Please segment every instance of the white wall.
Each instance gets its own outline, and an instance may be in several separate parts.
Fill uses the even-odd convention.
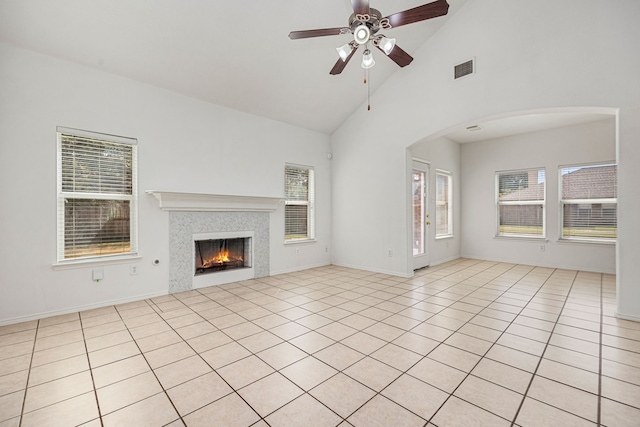
[[[559,217],[559,185],[558,170],[559,166],[615,161],[615,141],[616,135],[615,116],[608,120],[507,137],[462,145],[461,153],[463,197],[462,202],[463,211],[462,228],[463,235],[462,256],[466,257],[589,271],[615,273],[615,244],[592,244],[558,241],[561,228]],[[496,238],[495,173],[499,171],[544,167],[546,179],[546,242],[532,239]]]
[[[460,144],[443,137],[433,140],[429,140],[413,145],[410,149],[412,157],[426,161],[430,164],[429,175],[429,200],[428,207],[432,225],[436,220],[436,173],[438,169],[451,172],[453,185],[451,208],[453,220],[453,237],[435,239],[435,226],[428,227],[428,255],[430,265],[435,265],[461,257],[461,242],[464,235],[461,231],[461,218],[464,214],[461,210],[461,175]]]
[[[3,239],[0,248],[0,323],[166,293],[168,288],[168,214],[159,210],[157,201],[143,191],[153,190],[284,197],[284,162],[314,166],[316,170],[317,218],[317,243],[300,246],[302,254],[294,255],[295,246],[284,246],[284,207],[271,214],[271,273],[275,273],[328,264],[330,260],[330,214],[331,210],[329,144],[328,136],[194,100],[141,83],[16,48],[0,43],[0,235]],[[137,138],[139,150],[139,254],[139,276],[129,276],[129,264],[104,266],[105,279],[98,283],[91,281],[91,268],[54,271],[52,267],[56,260],[56,125]],[[162,262],[156,268],[151,261],[157,258]]]
[[[376,270],[382,269],[401,275],[409,275],[409,250],[406,187],[407,171],[406,148],[423,139],[474,120],[517,112],[551,108],[604,107],[619,109],[618,142],[619,182],[619,237],[617,246],[618,314],[640,320],[640,262],[640,223],[636,220],[640,205],[640,193],[636,190],[640,179],[640,143],[640,85],[636,71],[640,66],[640,55],[636,54],[640,31],[635,17],[640,16],[640,2],[633,0],[602,1],[598,0],[543,0],[534,2],[522,0],[480,0],[467,2],[414,56],[411,66],[399,70],[372,97],[372,111],[358,110],[333,136],[333,218],[334,263]],[[454,82],[453,65],[472,57],[477,59],[477,74]],[[393,247],[397,256],[386,258],[387,247]]]

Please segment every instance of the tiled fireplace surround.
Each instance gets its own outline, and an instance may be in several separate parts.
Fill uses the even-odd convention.
[[[169,212],[169,294],[193,290],[194,264],[194,235],[208,233],[253,232],[252,240],[253,254],[252,265],[255,278],[270,276],[270,242],[269,233],[270,219],[269,214],[275,211],[282,200],[278,198],[236,195],[206,194],[147,190],[147,194],[152,195],[157,199],[161,210]]]
[[[268,276],[270,272],[269,243],[269,213],[265,212],[187,212],[175,211],[169,213],[169,261],[170,269],[169,294],[191,290],[194,273],[193,246],[193,235],[200,233],[237,232],[248,231],[254,231],[253,244],[254,250],[253,257],[253,264],[256,278]]]

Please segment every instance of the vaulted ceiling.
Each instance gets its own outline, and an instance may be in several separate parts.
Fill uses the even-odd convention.
[[[209,102],[331,135],[357,108],[366,108],[367,91],[358,59],[354,58],[341,75],[332,76],[328,73],[338,58],[335,48],[352,39],[350,34],[292,41],[287,36],[290,31],[347,26],[352,9],[350,0],[276,0],[247,2],[222,0],[0,0],[0,41],[147,83]],[[468,0],[449,0],[449,15],[385,31],[387,35],[397,38],[397,44],[415,58],[417,50]],[[370,72],[371,91],[375,98],[375,90],[393,73],[403,73],[402,69],[375,49],[376,65]],[[371,0],[370,4],[385,16],[424,4],[429,0]]]

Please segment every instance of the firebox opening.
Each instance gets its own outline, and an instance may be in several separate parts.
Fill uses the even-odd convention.
[[[250,238],[230,238],[226,239],[217,239],[195,240],[195,276],[205,274],[251,267],[250,250]]]

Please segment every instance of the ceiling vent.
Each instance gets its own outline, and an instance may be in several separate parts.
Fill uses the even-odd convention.
[[[475,69],[474,58],[454,66],[454,79],[458,79],[465,76],[475,73]]]

